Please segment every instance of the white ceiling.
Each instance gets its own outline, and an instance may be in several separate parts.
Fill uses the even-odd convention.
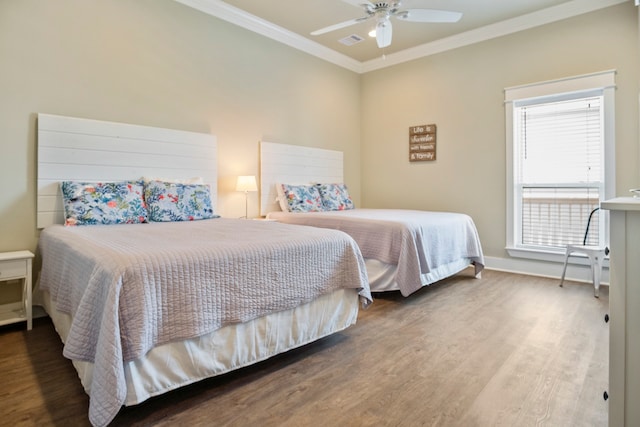
[[[364,9],[341,0],[175,0],[179,2],[238,25],[359,73],[381,68],[421,57],[575,16],[632,0],[403,0],[401,9],[420,8],[457,11],[463,14],[462,19],[456,23],[422,23],[402,21],[393,18],[393,38],[390,46],[383,49],[378,48],[375,39],[366,36],[374,21],[370,20],[318,36],[310,36],[311,31],[366,15]],[[342,44],[339,40],[354,34],[366,40],[349,46]]]

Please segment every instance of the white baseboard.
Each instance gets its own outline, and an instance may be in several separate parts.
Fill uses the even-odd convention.
[[[554,278],[560,279],[563,267],[562,263],[549,262],[534,260],[528,260],[520,258],[509,258],[489,257],[485,256],[485,267],[488,269],[536,276]],[[592,283],[590,266],[582,264],[574,264],[570,263],[567,268],[565,280]],[[609,285],[609,270],[606,264],[602,272],[601,285]]]

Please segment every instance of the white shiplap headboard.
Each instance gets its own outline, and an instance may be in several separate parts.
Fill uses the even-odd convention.
[[[37,227],[42,228],[48,225],[64,222],[64,212],[60,187],[60,181],[71,180],[92,182],[103,181],[136,180],[146,176],[171,179],[202,177],[205,183],[210,185],[212,202],[215,212],[217,197],[217,144],[215,135],[184,131],[45,114],[38,114],[37,207]]]
[[[295,184],[308,184],[316,182],[331,183],[343,183],[343,153],[339,151],[292,145],[266,142],[262,141],[260,145],[260,212],[263,217],[270,212],[281,210],[277,200],[276,184],[280,183]]]

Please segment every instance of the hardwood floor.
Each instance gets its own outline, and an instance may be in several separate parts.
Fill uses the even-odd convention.
[[[601,298],[594,299],[592,286],[569,282],[561,289],[556,280],[484,270],[482,279],[474,279],[470,270],[404,298],[397,293],[378,294],[370,309],[362,311],[357,324],[343,332],[253,366],[168,393],[134,407],[124,408],[112,424],[119,426],[423,426],[607,426],[607,405],[602,396],[608,382],[608,327],[602,319],[608,310],[608,287],[601,288]],[[29,333],[23,324],[0,328],[0,367],[2,387],[0,394],[0,426],[87,426],[88,399],[70,362],[62,357],[62,345],[48,318],[37,319]]]

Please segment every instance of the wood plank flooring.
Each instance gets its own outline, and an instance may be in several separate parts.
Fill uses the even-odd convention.
[[[378,294],[371,308],[360,313],[358,324],[340,333],[256,365],[171,392],[120,412],[112,425],[123,426],[520,426],[606,426],[608,405],[601,397],[608,384],[608,325],[602,320],[608,309],[608,287],[601,288],[601,298],[595,299],[590,285],[567,282],[561,289],[557,280],[517,275],[495,271],[483,271],[481,279],[473,279],[471,269],[458,275],[424,289],[406,299],[396,293]],[[88,426],[88,399],[70,362],[62,357],[62,345],[49,319],[37,319],[29,333],[23,325],[0,327],[0,426]]]

